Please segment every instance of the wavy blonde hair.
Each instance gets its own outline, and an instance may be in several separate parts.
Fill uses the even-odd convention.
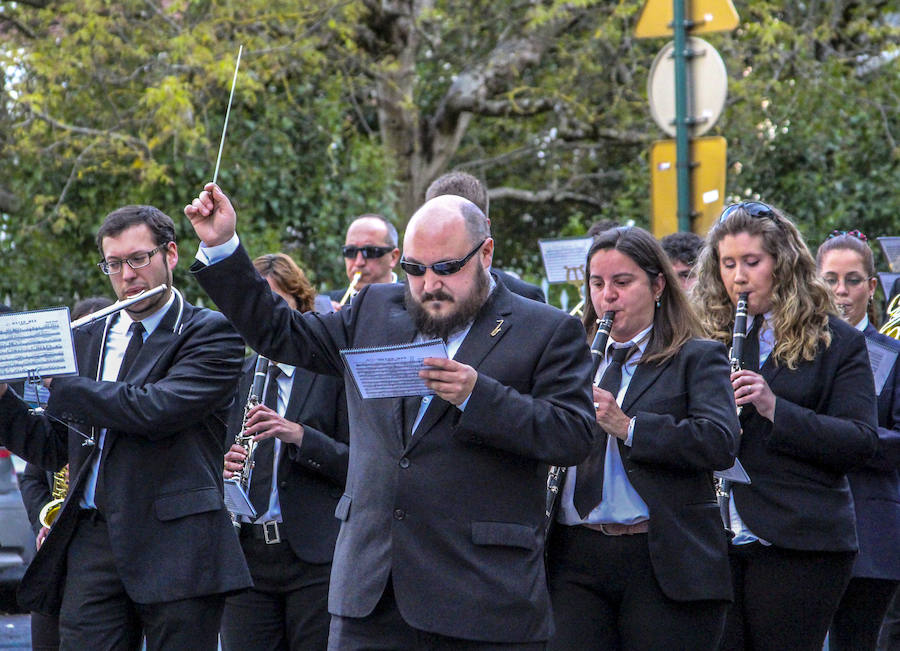
[[[314,309],[316,293],[303,271],[292,258],[283,253],[273,253],[259,256],[253,262],[254,266],[262,277],[266,278],[271,277],[282,290],[294,298],[297,303],[297,309],[301,312],[306,312]]]
[[[817,275],[815,260],[794,224],[779,211],[754,216],[740,203],[724,221],[717,222],[709,231],[697,262],[698,280],[691,293],[707,336],[730,346],[733,332],[734,308],[721,278],[718,245],[725,236],[742,233],[762,237],[763,247],[775,259],[774,280],[771,299],[774,331],[776,343],[772,355],[775,362],[794,369],[801,360],[810,361],[815,358],[820,344],[827,348],[832,341],[828,321],[829,314],[838,314],[829,289]]]

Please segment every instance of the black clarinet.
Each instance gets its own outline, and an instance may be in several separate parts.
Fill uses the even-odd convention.
[[[748,315],[748,293],[743,292],[738,295],[736,306],[731,348],[729,354],[731,374],[741,370],[743,362],[744,346],[746,339],[746,327]],[[716,496],[723,522],[726,528],[730,528],[729,487],[723,478],[714,473],[714,479]],[[742,406],[737,406],[737,413],[740,417]]]
[[[599,366],[603,358],[606,346],[609,338],[615,315],[614,311],[608,311],[603,315],[602,319],[598,319],[598,328],[591,345],[592,367],[589,381],[592,385]],[[554,505],[559,493],[565,468],[561,466],[550,466],[547,481],[547,490],[545,516],[549,519],[551,517]]]

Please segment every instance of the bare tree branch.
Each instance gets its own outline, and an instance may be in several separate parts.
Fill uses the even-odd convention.
[[[502,186],[489,189],[489,197],[492,202],[497,200],[508,199],[532,203],[539,203],[573,201],[584,203],[600,209],[606,205],[603,201],[593,196],[575,192],[550,189],[532,191]]]
[[[141,150],[149,159],[152,155],[149,146],[144,141],[129,135],[110,130],[100,130],[87,127],[80,127],[63,123],[36,109],[32,106],[25,104],[27,110],[37,117],[43,120],[49,124],[59,129],[76,133],[120,140]]]

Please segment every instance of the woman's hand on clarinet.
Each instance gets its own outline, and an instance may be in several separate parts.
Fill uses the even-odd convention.
[[[616,401],[616,397],[609,392],[594,386],[593,391],[593,397],[596,420],[598,424],[607,434],[612,435],[624,441],[627,437],[628,429],[631,419],[621,409]]]
[[[232,444],[230,450],[225,455],[224,460],[223,479],[230,479],[241,472],[247,457],[247,451],[241,446],[236,444]]]
[[[774,423],[774,417],[776,397],[761,374],[745,369],[731,374],[732,385],[735,393],[735,401],[738,406],[753,404],[759,414]]]
[[[216,184],[208,183],[198,197],[184,208],[185,215],[189,218],[196,233],[201,240],[207,247],[211,247],[223,244],[229,241],[235,233],[236,227],[236,214],[229,199]]]

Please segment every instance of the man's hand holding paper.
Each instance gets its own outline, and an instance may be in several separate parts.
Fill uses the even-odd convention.
[[[448,358],[427,357],[423,361],[425,368],[420,371],[419,375],[425,382],[426,387],[434,391],[438,397],[456,406],[463,404],[472,393],[477,379],[477,371],[472,367]]]

